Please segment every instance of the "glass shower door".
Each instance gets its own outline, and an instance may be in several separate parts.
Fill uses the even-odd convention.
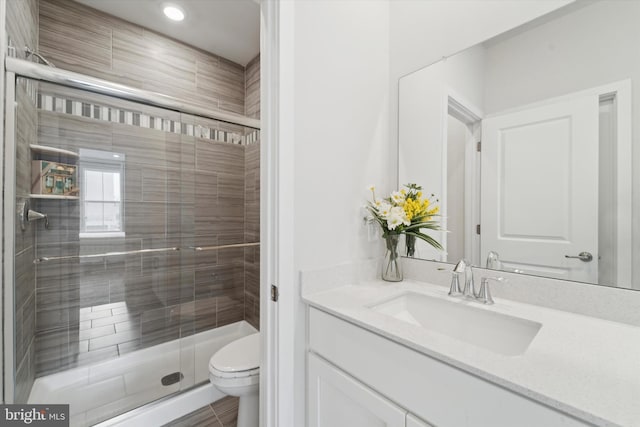
[[[87,426],[180,390],[184,379],[180,365],[181,305],[193,300],[193,279],[183,267],[193,228],[192,202],[193,182],[188,150],[183,154],[180,113],[56,85],[18,78],[16,84],[15,163],[15,188],[5,188],[6,194],[15,194],[15,208],[24,213],[22,223],[19,214],[15,220],[14,268],[14,348],[15,402],[69,403],[74,423]]]
[[[158,399],[207,382],[209,358],[224,345],[257,331],[258,319],[259,150],[257,130],[59,85],[19,77],[13,88],[15,101],[13,132],[7,142],[9,180],[4,183],[11,234],[8,257],[14,261],[8,274],[14,296],[8,301],[10,354],[5,367],[13,374],[10,401],[48,404],[69,403],[73,425],[92,425]]]

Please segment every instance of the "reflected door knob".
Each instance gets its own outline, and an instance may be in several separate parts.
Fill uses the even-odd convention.
[[[591,253],[587,252],[582,252],[575,256],[565,255],[565,259],[566,258],[578,259],[584,262],[590,262],[593,260],[593,256]]]

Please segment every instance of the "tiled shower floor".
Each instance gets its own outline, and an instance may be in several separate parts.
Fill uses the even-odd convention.
[[[71,426],[89,426],[170,394],[208,380],[208,361],[213,354],[229,342],[257,331],[245,321],[235,323],[170,342],[136,351],[110,360],[37,378],[31,391],[28,403],[44,403],[48,404],[65,403],[70,404]],[[163,387],[161,380],[166,374],[181,371],[185,378],[178,383]]]
[[[124,354],[128,348],[136,344],[140,337],[140,322],[138,318],[129,313],[125,302],[117,302],[117,303],[85,308],[80,309],[80,323],[79,342],[80,352],[94,352],[101,349],[110,348],[118,351],[119,354]]]

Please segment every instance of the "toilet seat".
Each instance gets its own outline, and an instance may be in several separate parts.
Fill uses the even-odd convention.
[[[215,368],[210,365],[209,370],[210,374],[216,377],[221,378],[241,378],[248,377],[259,376],[259,368],[254,369],[245,371],[241,371],[229,372],[221,371]]]
[[[226,345],[212,356],[209,362],[209,371],[212,376],[219,378],[245,378],[256,377],[251,379],[258,381],[260,358],[260,333],[255,333],[236,340]]]

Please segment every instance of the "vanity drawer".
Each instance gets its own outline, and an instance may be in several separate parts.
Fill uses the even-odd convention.
[[[439,427],[477,427],[481,426],[502,427],[536,427],[545,426],[582,427],[591,425],[543,405],[399,344],[319,310],[310,307],[309,318],[309,349],[337,366],[398,405]]]

